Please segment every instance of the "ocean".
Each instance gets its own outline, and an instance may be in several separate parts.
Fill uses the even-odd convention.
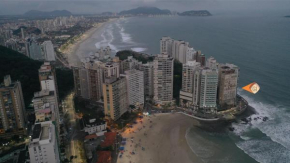
[[[257,114],[251,116],[252,120],[256,117],[269,117],[269,121],[263,122],[261,119],[253,120],[248,124],[236,123],[232,125],[236,131],[222,134],[220,133],[210,133],[194,128],[189,129],[186,136],[189,144],[194,153],[205,162],[224,163],[250,163],[254,162],[273,163],[285,163],[290,162],[290,18],[282,17],[288,13],[266,13],[258,12],[256,13],[217,13],[209,17],[181,17],[177,16],[159,17],[137,17],[121,19],[107,24],[97,35],[101,36],[93,40],[89,40],[82,55],[93,53],[93,49],[103,46],[110,46],[114,52],[119,50],[130,49],[140,52],[155,54],[159,54],[159,41],[162,36],[169,36],[175,39],[188,41],[194,49],[199,50],[208,57],[212,56],[220,63],[232,63],[240,67],[240,72],[238,88],[239,95],[242,95],[257,112]],[[244,91],[240,88],[252,82],[257,82],[261,88],[259,92],[254,95]]]

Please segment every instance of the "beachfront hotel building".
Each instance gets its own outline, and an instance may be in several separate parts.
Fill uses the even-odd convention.
[[[59,153],[56,132],[54,124],[50,121],[45,121],[47,122],[36,123],[33,128],[32,132],[32,136],[30,138],[28,149],[31,163],[60,163]]]
[[[102,89],[103,87],[104,106],[105,116],[110,119],[115,121],[116,120],[120,118],[124,113],[128,111],[128,99],[126,79],[125,77],[121,77],[117,78],[113,76],[109,78],[106,78],[104,83],[103,84]]]
[[[236,65],[230,64],[226,63],[228,64],[223,64],[219,65],[219,76],[218,95],[218,103],[223,107],[231,106],[235,106],[236,105],[237,87],[238,83],[239,69]]]
[[[4,83],[0,84],[0,133],[0,137],[11,137],[15,134],[20,135],[25,134],[26,117],[25,108],[22,90],[21,84],[19,81],[13,82],[11,80],[10,75],[8,75],[4,77]]]
[[[173,73],[174,59],[171,57],[165,54],[160,54],[156,56],[153,62],[153,79],[154,91],[154,95],[153,100],[158,104],[162,104],[171,103],[173,99]]]
[[[53,45],[51,41],[44,41],[42,44],[42,51],[44,56],[44,60],[47,61],[56,61],[55,57],[55,53]]]
[[[199,95],[199,104],[198,102],[199,108],[204,108],[202,109],[206,112],[215,112],[216,110],[217,91],[218,81],[218,70],[216,69],[211,69],[206,67],[201,69],[200,70],[199,75],[200,81],[200,85],[197,92]]]
[[[200,67],[200,63],[195,61],[189,61],[185,64],[183,64],[182,79],[182,87],[180,93],[180,101],[181,106],[185,107],[189,107],[193,105],[193,101],[194,81],[195,77],[194,75],[196,71],[199,71]]]
[[[125,74],[121,74],[122,77],[123,75],[126,79],[127,87],[128,101],[128,105],[130,105],[139,106],[144,104],[144,75],[143,71],[135,70],[137,69],[131,69],[133,70],[129,70],[125,71]]]

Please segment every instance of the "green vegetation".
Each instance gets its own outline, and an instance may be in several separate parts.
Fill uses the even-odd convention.
[[[74,87],[74,83],[73,74],[72,70],[67,68],[58,68],[60,69],[56,69],[57,82],[58,88],[59,97],[60,99],[64,99],[65,97],[66,96],[72,91]]]
[[[17,80],[21,82],[24,99],[27,108],[30,104],[34,94],[34,92],[40,91],[40,85],[38,73],[38,70],[43,63],[39,61],[33,60],[18,52],[10,49],[0,45],[0,83],[2,83],[5,75],[10,75],[13,81],[17,81]],[[66,69],[57,69],[56,71],[58,88],[60,99],[64,98],[73,88],[74,84],[73,83],[73,77],[72,70]]]
[[[31,102],[31,100],[35,92],[40,90],[40,86],[38,74],[38,70],[42,63],[43,62],[36,61],[31,59],[20,53],[7,48],[0,45],[0,83],[2,83],[5,75],[10,75],[13,81],[15,81],[19,80],[21,83],[24,97],[25,105],[28,106]]]
[[[120,60],[124,60],[128,58],[128,56],[133,56],[133,58],[135,58],[137,60],[143,62],[141,63],[145,63],[153,61],[154,57],[150,56],[147,56],[141,53],[135,52],[131,50],[124,50],[122,51],[118,51],[116,54],[117,58],[118,56]]]
[[[100,120],[104,118],[105,116],[102,110],[98,109],[98,106],[92,104],[90,100],[84,99],[80,97],[75,97],[74,99],[74,103],[75,109],[77,113],[81,113],[85,119],[97,118],[95,119]]]
[[[119,129],[123,129],[121,128],[126,126],[126,125],[134,122],[138,116],[138,113],[137,112],[133,112],[129,113],[131,112],[127,112],[123,114],[115,123],[117,124],[114,124],[118,126],[115,126]]]
[[[174,74],[173,89],[173,96],[176,100],[176,104],[179,105],[179,95],[182,84],[182,63],[178,62],[180,61],[174,60]]]

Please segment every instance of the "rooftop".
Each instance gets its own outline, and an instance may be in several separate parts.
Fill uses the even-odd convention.
[[[40,140],[45,140],[49,138],[49,126],[43,126],[42,129],[41,136]]]
[[[34,93],[34,98],[37,98],[45,96],[53,96],[54,95],[54,91],[44,90],[37,92]]]
[[[104,132],[105,138],[104,143],[103,141],[100,145],[101,147],[105,147],[112,146],[115,142],[116,137],[117,133],[115,132],[106,132],[105,134]]]
[[[85,136],[85,139],[92,139],[97,138],[97,135],[96,134],[93,134]]]
[[[98,158],[97,163],[111,163],[112,161],[111,155],[111,151],[99,151],[97,152]]]

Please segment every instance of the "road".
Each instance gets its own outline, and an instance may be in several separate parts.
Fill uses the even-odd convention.
[[[83,149],[82,144],[85,133],[80,131],[80,128],[76,120],[76,115],[74,107],[73,98],[74,94],[71,94],[67,96],[64,103],[65,103],[65,112],[68,116],[69,125],[68,134],[68,142],[66,148],[66,155],[69,160],[71,156],[77,156],[77,158],[75,158],[71,161],[74,163],[85,163],[86,161],[81,158],[81,151],[78,149]]]

